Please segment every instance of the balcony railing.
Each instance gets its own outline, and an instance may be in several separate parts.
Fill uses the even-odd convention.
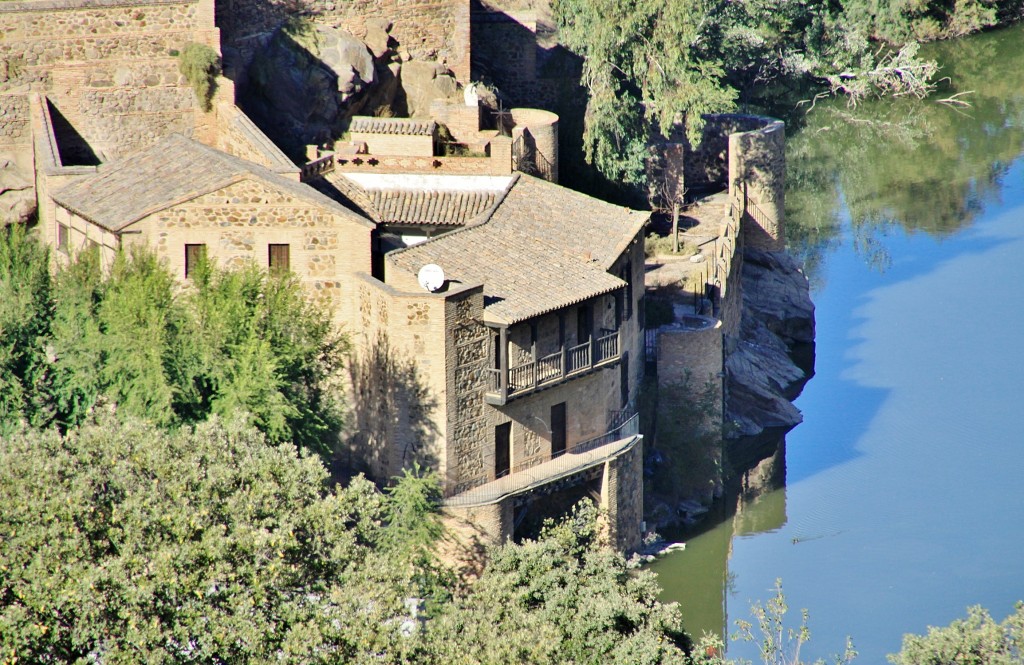
[[[487,369],[486,386],[489,403],[503,404],[507,399],[555,384],[573,376],[615,361],[620,357],[619,330],[613,330],[601,336],[571,347],[562,347],[558,352],[509,368],[507,375],[507,389],[502,389],[502,369]]]

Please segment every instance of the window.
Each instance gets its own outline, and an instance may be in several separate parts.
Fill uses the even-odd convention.
[[[70,237],[70,230],[68,226],[61,223],[57,223],[57,250],[65,254],[69,253]]]
[[[201,262],[205,260],[206,254],[206,244],[185,244],[185,279],[189,278],[193,273]]]
[[[495,477],[500,478],[508,474],[510,470],[511,456],[511,422],[507,422],[496,426],[494,431],[495,445]]]
[[[565,452],[567,440],[566,431],[566,403],[562,402],[551,407],[550,417],[551,427],[551,452],[552,458],[560,456]]]
[[[282,273],[290,270],[290,244],[268,244],[268,266],[271,273]]]

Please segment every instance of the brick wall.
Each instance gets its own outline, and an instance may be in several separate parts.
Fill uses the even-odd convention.
[[[433,137],[428,135],[424,136],[410,135],[374,134],[358,132],[350,132],[350,139],[351,143],[366,143],[368,152],[376,156],[391,156],[432,157],[434,153],[434,144]]]
[[[356,157],[335,157],[337,171],[345,172],[382,173],[430,173],[452,175],[511,175],[511,161],[498,157],[494,158],[484,157],[406,157],[375,155],[360,155]]]

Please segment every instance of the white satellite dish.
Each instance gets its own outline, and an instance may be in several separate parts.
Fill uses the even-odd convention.
[[[445,282],[445,276],[441,267],[435,264],[426,264],[418,271],[418,282],[424,289],[430,292],[436,292],[441,289]]]

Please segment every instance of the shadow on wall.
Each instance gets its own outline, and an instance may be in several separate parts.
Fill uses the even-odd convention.
[[[386,335],[381,334],[360,355],[352,354],[349,365],[352,391],[347,430],[336,465],[336,475],[344,477],[361,472],[378,482],[386,482],[404,468],[411,468],[414,463],[430,469],[438,469],[439,461],[434,443],[439,431],[431,416],[439,403],[420,375],[415,360],[393,348]]]
[[[46,102],[58,148],[61,164],[65,166],[97,166],[102,162],[87,140],[51,101],[47,100]]]

